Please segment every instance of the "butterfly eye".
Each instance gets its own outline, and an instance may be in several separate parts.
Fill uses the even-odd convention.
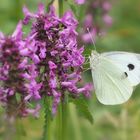
[[[130,71],[134,69],[136,67],[132,64],[128,64],[127,67],[128,65],[129,71]]]

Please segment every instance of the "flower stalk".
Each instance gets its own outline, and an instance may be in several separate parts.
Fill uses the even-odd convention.
[[[50,99],[45,97],[44,98],[44,109],[45,113],[43,114],[45,114],[45,118],[44,127],[42,140],[51,140],[51,133],[50,128],[51,122],[51,118],[50,105]]]
[[[59,132],[60,134],[58,140],[66,140],[67,132],[67,120],[68,106],[68,95],[64,94],[63,93],[62,91],[63,97],[62,95],[61,101],[58,112],[59,120],[59,124],[58,122],[59,128]],[[61,17],[64,13],[64,10],[63,5],[63,3],[64,5],[63,0],[59,0],[59,15],[60,19]]]
[[[64,11],[63,10],[63,3],[64,5],[63,0],[58,0],[59,8],[59,16],[61,17],[62,16]]]
[[[68,130],[67,132],[68,127],[67,123],[68,125],[68,118],[67,120],[68,114],[68,96],[65,94],[64,100],[62,102],[62,140],[66,140],[67,139],[66,136],[67,138],[67,134]]]
[[[62,99],[61,97],[61,102],[58,109],[58,124],[57,124],[59,128],[58,131],[58,140],[64,140],[64,139],[65,135],[64,137],[65,133],[66,132],[62,132],[67,128],[64,129],[65,121],[66,120],[65,113],[66,109],[65,104],[65,94],[62,93],[63,95]],[[63,14],[63,0],[58,0],[59,10],[59,16],[60,18]]]
[[[57,126],[58,130],[57,128],[58,133],[57,140],[62,140],[63,135],[62,128],[62,121],[63,123],[62,116],[62,104],[61,102],[58,108],[58,123],[57,124],[58,128]]]

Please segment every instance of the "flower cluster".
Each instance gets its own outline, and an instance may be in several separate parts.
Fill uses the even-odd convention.
[[[29,94],[27,85],[31,82],[23,76],[24,75],[25,75],[28,70],[32,67],[32,65],[28,63],[28,59],[26,57],[22,56],[20,52],[21,48],[21,44],[25,41],[22,40],[22,22],[20,21],[15,31],[12,35],[13,36],[4,36],[1,32],[0,37],[0,82],[0,103],[6,107],[8,115],[16,115],[14,116],[20,115],[24,116],[28,114],[30,110],[26,105],[25,97]],[[18,101],[17,97],[21,97],[20,98]]]
[[[112,17],[108,14],[111,8],[111,4],[110,4],[109,0],[96,0],[94,1],[90,0],[87,2],[87,6],[86,15],[84,19],[82,32],[80,33],[81,37],[80,35],[80,40],[83,40],[83,43],[92,43],[91,37],[87,29],[89,29],[89,30],[91,34],[95,41],[97,35],[99,34],[101,35],[105,35],[106,33],[106,29],[111,26],[113,21],[112,22]]]
[[[56,15],[53,7],[50,7],[49,13],[45,13],[44,6],[43,4],[40,4],[37,13],[31,13],[25,6],[23,10],[25,15],[24,20],[19,22],[15,31],[11,36],[5,36],[0,32],[0,103],[6,107],[8,115],[21,116],[25,116],[29,114],[37,116],[40,108],[38,101],[45,97],[53,99],[52,108],[52,113],[55,114],[56,113],[59,102],[64,100],[65,96],[74,97],[79,97],[81,93],[88,98],[90,94],[89,92],[91,88],[90,83],[81,88],[80,80],[81,81],[82,66],[85,60],[82,54],[84,50],[83,46],[80,49],[77,45],[77,41],[76,39],[78,34],[76,30],[78,23],[74,17],[71,11],[67,11],[61,19]],[[22,27],[24,23],[25,27],[31,20],[32,24],[32,27],[28,35],[23,38],[22,33]],[[36,105],[35,109],[28,108],[28,103],[32,103],[32,101],[35,101]]]
[[[24,67],[22,68],[21,66],[24,60],[21,59],[19,52],[19,43],[21,39],[21,34],[20,30],[21,26],[21,23],[19,23],[16,30],[11,37],[5,37],[1,32],[0,37],[0,81],[1,79],[0,96],[1,96],[0,101],[3,102],[7,101],[9,97],[14,95],[16,91],[17,92],[21,92],[20,91],[24,92],[23,81],[23,77],[22,79],[21,75],[23,71]]]
[[[78,48],[76,39],[78,34],[77,35],[76,28],[78,23],[75,19],[71,11],[66,12],[62,18],[56,16],[54,8],[50,7],[50,13],[45,13],[44,7],[41,3],[36,14],[31,13],[25,6],[24,11],[25,17],[23,22],[25,25],[29,23],[30,19],[32,22],[32,29],[29,35],[26,39],[25,44],[22,45],[21,53],[25,56],[31,58],[35,65],[35,70],[38,76],[38,80],[34,81],[30,86],[32,93],[25,98],[29,99],[31,98],[40,99],[44,96],[52,96],[53,98],[52,112],[55,114],[58,105],[61,99],[62,101],[64,97],[68,92],[70,96],[78,97],[81,93],[88,97],[89,95],[90,85],[88,84],[83,87],[80,87],[79,83],[81,79],[82,66],[85,60],[82,54],[84,50],[84,47]],[[25,75],[26,79],[28,76]]]

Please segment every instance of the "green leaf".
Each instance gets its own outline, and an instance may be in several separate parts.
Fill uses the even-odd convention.
[[[86,101],[82,98],[77,98],[79,99],[72,99],[71,102],[73,102],[76,106],[77,109],[81,116],[82,116],[86,119],[92,124],[93,124],[94,120],[92,115],[88,107],[88,105]]]
[[[47,0],[46,9],[48,13],[49,11],[49,7],[53,4],[55,0],[49,0],[48,2]]]
[[[75,5],[69,3],[69,5],[71,9],[75,14],[76,16],[77,14],[77,10]]]
[[[79,14],[80,6],[74,4],[67,1],[69,7],[73,12],[77,19],[79,19]]]

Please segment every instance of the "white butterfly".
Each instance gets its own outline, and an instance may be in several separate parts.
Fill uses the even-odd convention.
[[[100,54],[95,51],[93,51],[90,57],[90,66],[92,71],[92,75],[95,91],[97,97],[99,101],[103,104],[107,105],[111,105],[120,104],[125,102],[129,99],[132,94],[134,86],[138,85],[140,82],[140,54],[131,53],[125,52],[109,52]]]

